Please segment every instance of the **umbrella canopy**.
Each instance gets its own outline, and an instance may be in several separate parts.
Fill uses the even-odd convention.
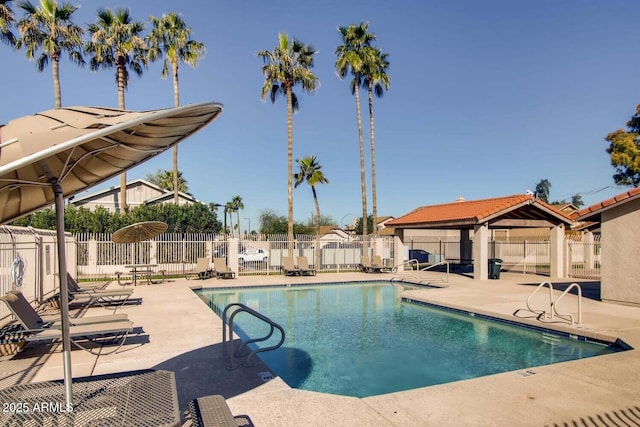
[[[17,219],[54,202],[54,195],[50,181],[56,180],[61,184],[64,197],[69,197],[111,178],[175,145],[212,121],[222,112],[222,105],[214,103],[203,103],[151,111],[137,112],[91,107],[73,107],[50,110],[13,120],[0,128],[0,224]]]
[[[157,221],[147,221],[133,224],[124,227],[116,231],[112,236],[112,241],[116,243],[135,243],[151,239],[163,233],[167,230],[168,226],[165,222]]]
[[[72,380],[70,350],[67,274],[64,232],[64,199],[115,176],[177,144],[211,122],[221,114],[223,105],[210,102],[157,110],[138,112],[90,107],[73,107],[50,110],[10,121],[7,125],[0,127],[0,225],[26,215],[38,209],[55,204],[62,329],[64,377],[66,404],[72,407]]]

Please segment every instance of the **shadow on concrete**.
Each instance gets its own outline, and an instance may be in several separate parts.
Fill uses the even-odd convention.
[[[581,288],[583,297],[598,301],[601,301],[601,285],[600,281],[582,281],[578,282],[572,281],[567,281],[565,282],[551,282],[555,291],[563,292],[573,283],[577,283]],[[520,283],[519,286],[530,286],[533,288],[537,287],[541,283],[535,282],[537,283]],[[578,291],[575,287],[568,292],[571,294],[577,295]]]
[[[165,361],[153,367],[155,369],[169,370],[175,373],[177,391],[180,410],[183,415],[188,408],[189,402],[199,397],[211,395],[222,395],[227,399],[256,388],[275,376],[268,367],[258,357],[254,361],[254,365],[250,367],[239,365],[234,369],[226,369],[230,364],[229,360],[222,357],[222,344],[215,344],[184,353],[171,359]]]
[[[555,427],[584,426],[603,427],[626,426],[640,426],[640,407],[636,406],[624,409],[616,410],[599,414],[581,417],[579,420],[573,420],[569,422],[555,423],[551,426]]]

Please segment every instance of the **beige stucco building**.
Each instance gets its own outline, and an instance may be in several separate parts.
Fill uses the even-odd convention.
[[[166,190],[148,181],[141,179],[137,179],[126,183],[126,189],[127,205],[132,208],[145,204],[170,203],[174,203],[174,195],[173,191]],[[83,207],[92,211],[98,206],[101,206],[113,213],[118,212],[121,205],[120,200],[120,186],[114,186],[88,195],[71,199],[70,204],[77,207]],[[192,196],[185,193],[179,192],[179,204],[189,204],[199,202]]]
[[[577,219],[581,221],[600,221],[602,238],[601,271],[601,300],[606,301],[640,306],[640,188],[636,188],[581,210]]]

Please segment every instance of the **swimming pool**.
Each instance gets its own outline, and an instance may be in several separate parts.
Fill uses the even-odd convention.
[[[622,350],[602,343],[573,339],[531,328],[520,327],[419,304],[401,301],[399,297],[404,287],[388,282],[367,282],[349,284],[309,286],[240,288],[219,290],[205,289],[198,291],[219,314],[228,303],[240,302],[260,312],[280,324],[286,332],[286,341],[280,349],[260,354],[260,358],[291,387],[333,394],[362,397],[445,383],[499,373],[616,352]],[[249,316],[240,314],[235,318],[236,331],[243,339],[264,335],[267,329]]]

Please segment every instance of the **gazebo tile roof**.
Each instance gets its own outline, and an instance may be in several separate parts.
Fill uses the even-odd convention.
[[[515,195],[470,201],[460,201],[444,204],[440,204],[420,207],[405,215],[388,222],[387,225],[392,226],[420,224],[467,223],[480,223],[495,215],[508,212],[523,205],[532,203],[549,210],[557,217],[561,217],[568,223],[572,222],[570,215],[528,194]]]

